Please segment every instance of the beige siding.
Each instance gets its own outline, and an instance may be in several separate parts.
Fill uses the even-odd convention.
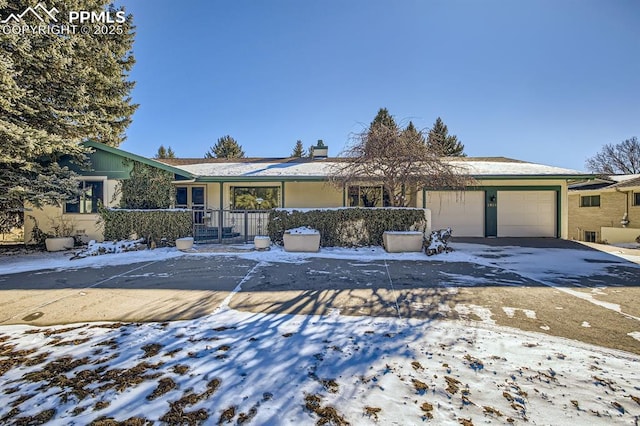
[[[36,208],[31,205],[27,204],[26,207],[24,228],[25,242],[30,245],[36,242],[32,240],[32,235],[36,222],[39,229],[46,233],[51,234],[58,218],[62,217],[66,221],[70,221],[73,225],[75,231],[74,234],[79,236],[86,241],[92,240],[103,241],[104,239],[102,226],[99,222],[99,214],[91,214],[64,213],[64,206],[44,206],[41,208]],[[119,180],[108,180],[104,179],[105,183],[104,188],[104,202],[106,207],[118,207],[121,195],[118,189]],[[86,180],[100,180],[100,178],[87,177]]]
[[[337,207],[343,206],[343,191],[324,182],[285,182],[285,207],[290,208]]]
[[[640,206],[633,206],[633,191],[626,192],[608,191],[572,191],[569,195],[568,209],[569,213],[569,239],[584,240],[584,231],[589,231],[596,232],[597,240],[602,240],[601,229],[603,227],[622,228],[620,222],[627,210],[629,222],[627,228],[636,228],[640,229]],[[589,195],[600,195],[600,207],[580,207],[580,197]]]

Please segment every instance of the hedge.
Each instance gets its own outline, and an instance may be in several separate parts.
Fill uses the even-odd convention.
[[[270,211],[268,227],[269,237],[277,244],[282,245],[284,231],[302,226],[308,226],[320,231],[321,239],[320,244],[324,247],[338,246],[343,247],[382,246],[382,232],[389,231],[425,231],[426,227],[425,210],[413,208],[355,208],[320,209],[314,210],[277,209]]]
[[[157,243],[164,239],[171,244],[178,238],[191,236],[193,231],[193,216],[191,210],[181,209],[157,209],[143,210],[121,209],[102,209],[100,213],[104,228],[104,239],[109,240],[119,240],[128,239],[131,234],[137,234],[140,238],[151,239]]]

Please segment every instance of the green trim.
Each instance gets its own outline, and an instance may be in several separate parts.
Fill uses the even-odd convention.
[[[305,182],[309,181],[316,182],[326,182],[330,179],[326,176],[195,176],[188,174],[198,182],[240,182],[252,181],[257,182],[276,182],[280,181],[291,182]],[[566,180],[580,178],[584,178],[584,176],[572,175],[509,175],[487,176],[480,175],[472,177],[478,180]],[[185,176],[189,173],[180,169],[175,169],[181,171]],[[427,187],[426,190],[435,190]]]
[[[346,207],[346,185],[343,184],[342,191],[342,199],[343,207]]]
[[[498,191],[554,191],[556,194],[556,238],[561,238],[562,220],[562,187],[558,185],[529,185],[527,186],[479,186],[469,187],[466,191],[485,191],[485,237],[492,237],[497,236],[497,213]],[[496,195],[496,206],[490,205],[490,196]],[[433,189],[430,191],[438,191]]]
[[[313,176],[293,177],[285,177],[275,176],[271,177],[267,176],[199,176],[195,178],[196,182],[208,183],[209,182],[222,182],[226,183],[243,182],[297,182],[301,181],[308,182],[325,182],[329,180],[322,177]]]
[[[82,144],[93,149],[103,151],[112,154],[148,165],[174,174],[174,175],[189,179],[193,179],[195,176],[190,173],[178,168],[147,158],[116,148],[92,141],[86,141]]]
[[[562,214],[561,216],[562,208],[562,204],[561,189],[560,189],[556,191],[556,238],[561,238],[561,226]]]
[[[285,203],[285,180],[281,181],[281,203],[283,208],[285,208],[286,204]]]
[[[485,192],[485,227],[484,231],[485,237],[497,237],[498,226],[497,215],[497,202],[498,190],[493,188],[489,188],[483,192]]]
[[[224,209],[224,191],[223,193],[224,188],[224,184],[225,183],[221,182],[219,184],[219,200],[220,204],[219,205],[219,209],[222,210]]]
[[[426,209],[426,190],[424,187],[422,190],[422,208],[425,209]]]

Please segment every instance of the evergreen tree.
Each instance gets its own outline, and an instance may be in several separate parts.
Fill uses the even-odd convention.
[[[175,153],[170,146],[166,149],[163,144],[158,148],[158,150],[154,158],[157,159],[165,159],[176,158]]]
[[[365,138],[365,142],[364,148],[368,150],[368,141],[384,139],[391,141],[395,139],[398,135],[398,126],[394,119],[386,108],[380,108],[370,125],[368,129],[368,136],[370,137]]]
[[[411,120],[408,124],[404,130],[403,128],[402,134],[406,139],[416,141],[423,144],[427,142],[422,132],[418,131],[415,127]]]
[[[214,146],[210,148],[208,152],[205,154],[205,158],[244,158],[245,156],[244,152],[241,147],[235,139],[228,135],[219,138]]]
[[[434,150],[444,156],[467,156],[464,152],[464,145],[459,141],[455,135],[449,135],[447,127],[439,116],[430,131],[429,131],[427,139],[427,144]]]
[[[132,103],[130,95],[134,85],[128,75],[135,60],[131,51],[134,38],[132,16],[128,15],[125,23],[121,24],[122,34],[70,34],[60,35],[41,31],[0,32],[0,212],[20,210],[26,201],[38,207],[47,204],[59,204],[76,195],[79,190],[69,165],[84,165],[86,150],[79,142],[89,139],[117,147],[125,138],[124,133],[137,106]],[[69,10],[109,11],[113,17],[117,9],[106,0],[80,0],[69,3],[61,0],[46,1],[47,7],[58,9],[57,18],[68,16]],[[31,2],[19,1],[0,1],[0,18],[22,13]],[[42,24],[28,13],[23,19],[28,24]]]
[[[425,135],[416,129],[411,121],[404,130],[399,128],[386,109],[381,109],[371,125],[353,138],[353,142],[342,154],[351,161],[334,163],[331,167],[330,180],[338,188],[357,186],[364,205],[370,206],[377,205],[381,200],[384,205],[397,206],[409,206],[419,192],[426,187],[453,190],[462,190],[471,182],[470,178],[442,159],[441,153],[425,143]],[[363,182],[367,183],[363,191]]]
[[[132,170],[129,179],[122,180],[120,184],[121,194],[121,198],[120,203],[122,208],[137,209],[149,209],[168,208],[171,203],[171,196],[174,190],[172,183],[174,176],[172,173],[138,162],[134,161]]]
[[[306,155],[303,145],[301,140],[297,140],[296,144],[292,152],[291,157],[299,157],[297,158],[305,157]]]

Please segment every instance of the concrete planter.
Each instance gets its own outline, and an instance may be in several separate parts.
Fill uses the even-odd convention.
[[[175,244],[176,242],[176,248],[179,250],[184,251],[192,249],[194,241],[193,237],[183,237],[185,238],[180,238],[176,239]]]
[[[254,239],[254,246],[256,250],[267,250],[270,248],[271,242],[270,237],[266,236],[255,236]]]
[[[74,237],[54,237],[45,239],[45,244],[47,251],[52,252],[65,250],[70,249],[74,247]]]
[[[283,234],[285,252],[319,252],[320,236],[319,232],[315,233],[289,233],[288,231]]]
[[[386,251],[391,253],[402,252],[418,252],[422,251],[423,243],[423,233],[418,231],[387,231],[383,233],[383,243]]]

